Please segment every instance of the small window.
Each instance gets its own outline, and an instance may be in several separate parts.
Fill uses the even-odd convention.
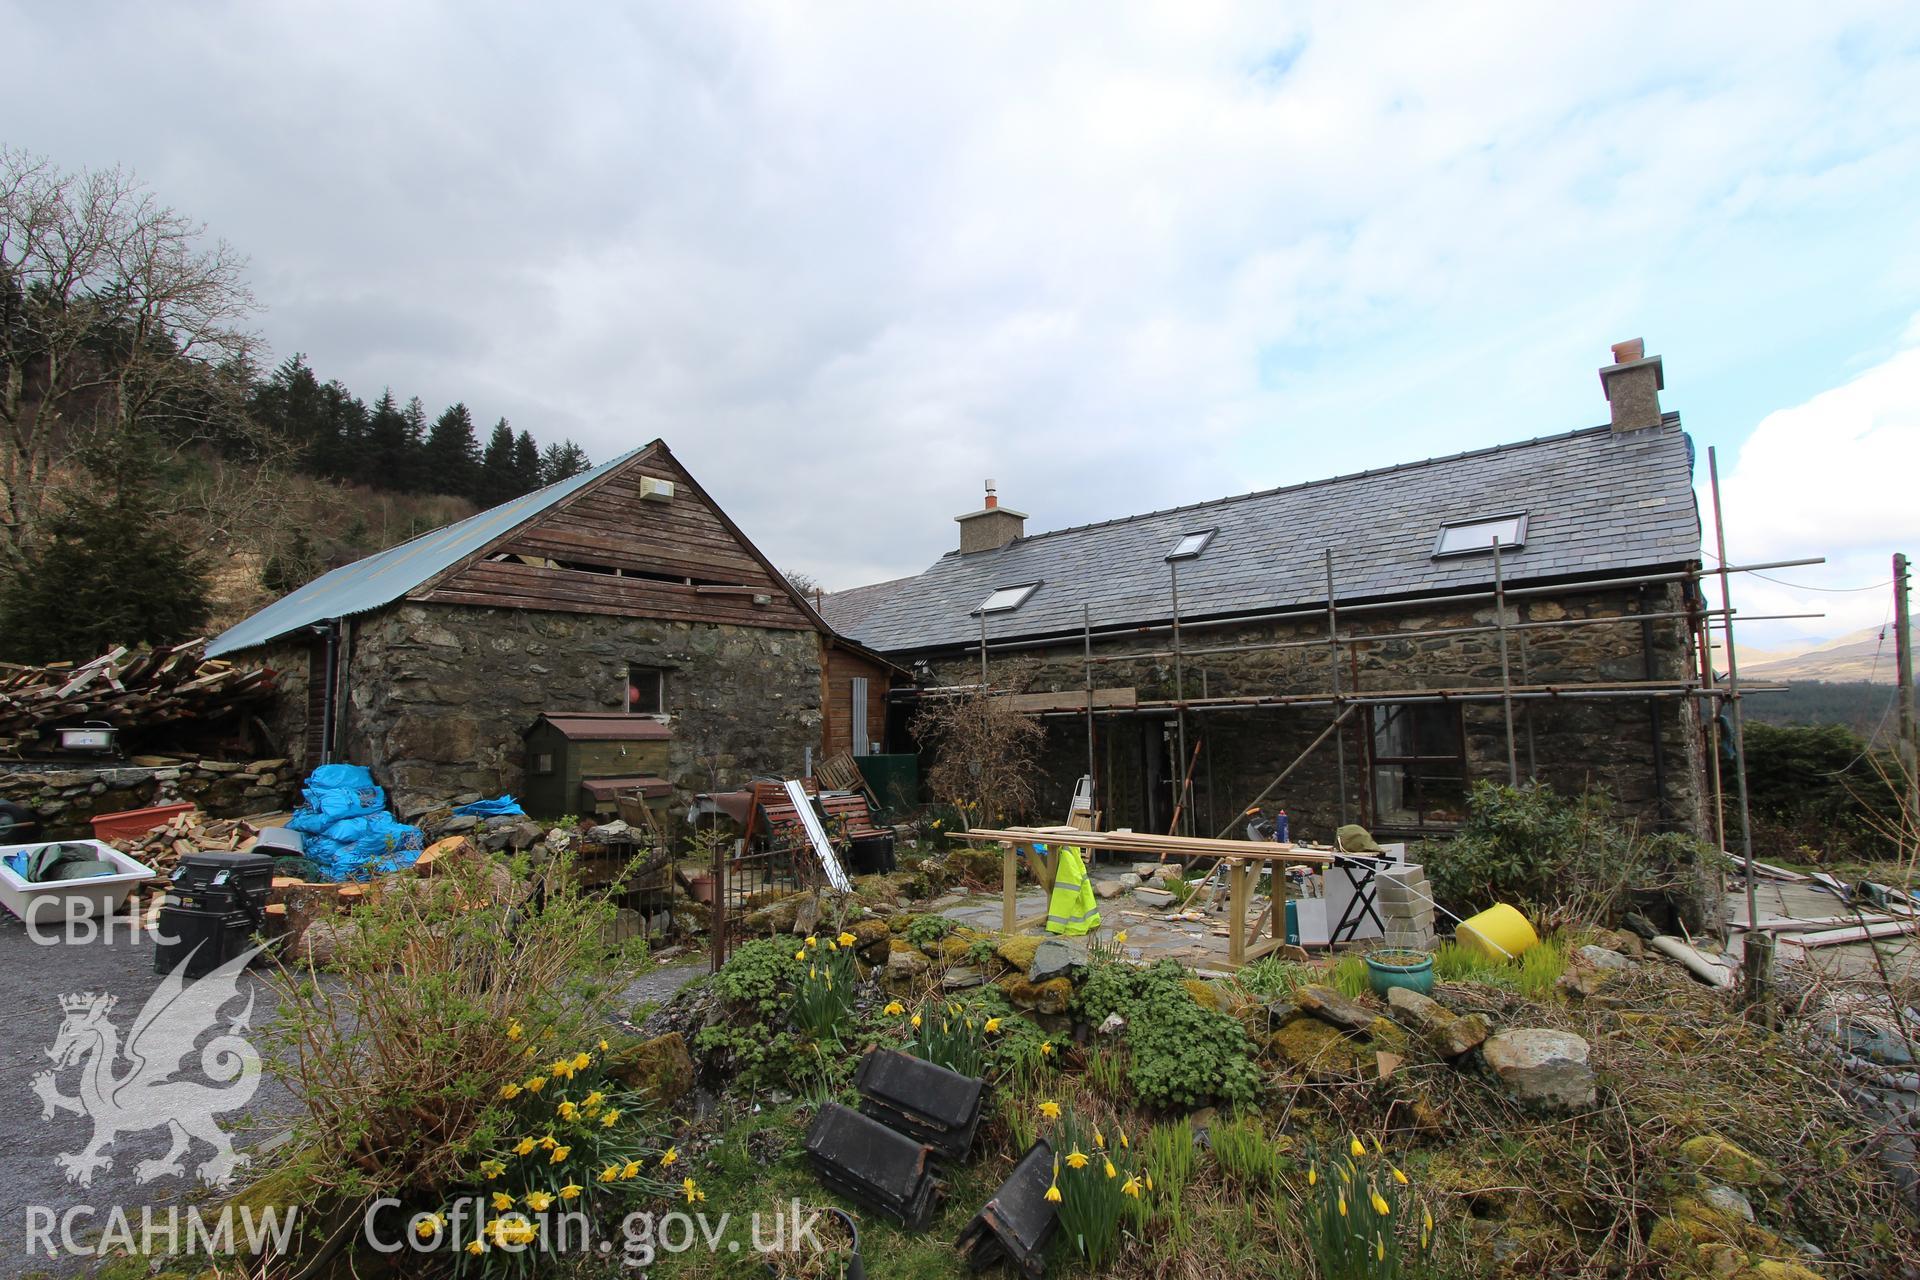
[[[549,751],[535,754],[533,772],[537,775],[550,775],[553,771],[553,755]]]
[[[1164,558],[1168,561],[1196,559],[1209,544],[1217,532],[1216,528],[1187,533]]]
[[[1442,703],[1401,703],[1372,707],[1370,743],[1374,823],[1383,828],[1431,828],[1455,826],[1465,818],[1466,774],[1463,730],[1459,706]]]
[[[1517,550],[1524,545],[1527,527],[1527,512],[1510,515],[1447,523],[1442,526],[1432,554],[1436,557],[1489,553],[1497,539],[1502,551]]]
[[[1037,582],[995,589],[972,613],[979,614],[1011,611],[1021,606],[1042,583]]]
[[[629,665],[627,680],[627,711],[632,714],[659,715],[666,713],[665,682],[665,671],[657,667]]]

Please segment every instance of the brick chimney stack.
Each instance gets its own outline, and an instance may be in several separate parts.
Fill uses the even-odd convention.
[[[1658,392],[1664,387],[1663,363],[1660,356],[1646,357],[1643,339],[1635,338],[1612,345],[1613,364],[1598,370],[1603,389],[1610,406],[1612,427],[1614,433],[1624,433],[1660,425],[1662,418]]]
[[[999,506],[996,484],[992,478],[985,481],[985,497],[982,509],[954,517],[961,527],[960,552],[965,554],[998,549],[1023,536],[1026,513]]]

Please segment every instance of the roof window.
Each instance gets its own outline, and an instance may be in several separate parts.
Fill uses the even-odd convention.
[[[1166,561],[1174,561],[1196,559],[1209,544],[1218,531],[1214,527],[1185,534],[1165,557]]]
[[[1502,551],[1517,550],[1524,546],[1528,519],[1527,512],[1445,523],[1441,526],[1432,555],[1436,558],[1491,552],[1496,539]]]
[[[1037,581],[1024,584],[997,588],[972,612],[977,615],[1012,611],[1020,607],[1042,584]]]

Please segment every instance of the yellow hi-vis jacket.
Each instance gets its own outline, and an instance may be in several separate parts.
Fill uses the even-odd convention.
[[[1094,891],[1079,848],[1072,846],[1060,846],[1058,854],[1046,928],[1047,932],[1075,936],[1087,934],[1100,926],[1101,920]]]

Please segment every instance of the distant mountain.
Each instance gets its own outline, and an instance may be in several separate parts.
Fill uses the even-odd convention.
[[[1740,675],[1745,680],[1895,683],[1895,640],[1892,626],[1868,628],[1800,651],[1740,651]]]

